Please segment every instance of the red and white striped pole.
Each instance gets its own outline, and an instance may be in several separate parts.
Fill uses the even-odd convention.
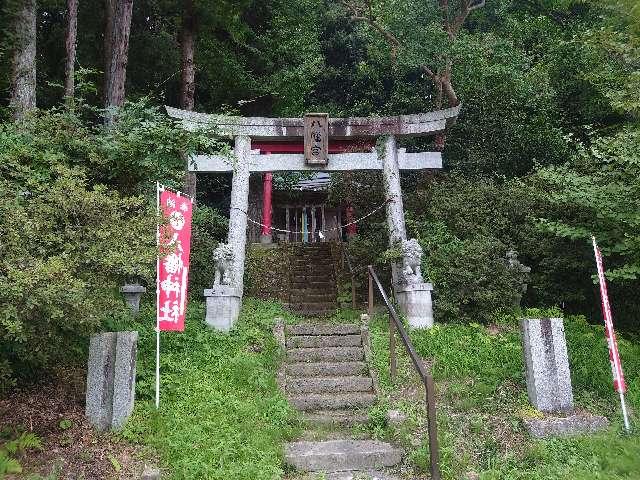
[[[630,428],[624,395],[626,391],[626,387],[617,342],[613,325],[613,320],[610,306],[608,298],[607,288],[601,252],[596,243],[596,239],[592,235],[592,240],[597,267],[600,289],[602,305],[602,309],[605,325],[605,334],[607,338],[609,350],[609,355],[612,372],[614,389],[619,393],[625,429],[629,433]]]

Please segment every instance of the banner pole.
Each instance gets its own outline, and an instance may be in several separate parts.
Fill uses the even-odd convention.
[[[627,433],[630,433],[630,427],[626,405],[624,395],[621,391],[619,394],[620,395],[621,407],[623,416],[624,426]]]
[[[609,302],[606,281],[601,253],[597,245],[595,236],[591,236],[596,262],[602,305],[602,312],[604,319],[612,373],[613,378],[614,388],[619,394],[625,430],[628,434],[630,431],[630,427],[624,395],[626,388],[623,371],[621,365],[615,332],[613,325],[613,320]]]
[[[157,222],[157,233],[156,231],[157,245],[156,276],[156,328],[155,326],[156,334],[156,374],[155,397],[155,404],[157,410],[159,408],[160,388],[160,339],[159,316],[159,277],[158,279],[159,271],[159,249],[160,235],[159,231],[160,201],[160,183],[156,181],[156,192]]]

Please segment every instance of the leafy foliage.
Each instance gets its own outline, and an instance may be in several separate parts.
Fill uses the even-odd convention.
[[[0,478],[4,478],[5,474],[17,474],[22,473],[22,467],[19,462],[15,457],[29,450],[38,449],[42,448],[40,439],[34,434],[30,432],[22,432],[18,437],[4,443],[0,448]]]
[[[169,184],[180,179],[185,170],[179,153],[204,145],[214,145],[206,135],[192,136],[177,128],[155,109],[142,102],[128,105],[119,112],[119,126],[109,130],[88,125],[78,114],[85,108],[78,104],[76,112],[55,109],[38,113],[18,124],[8,123],[0,125],[0,189],[2,228],[0,232],[0,303],[5,306],[0,315],[0,384],[4,388],[11,385],[13,375],[29,378],[37,371],[84,357],[85,339],[106,318],[119,312],[124,306],[117,288],[127,281],[153,282],[156,251],[155,232],[156,217],[151,193],[156,189],[150,179],[164,177]]]
[[[598,138],[587,148],[583,148],[579,157],[574,164],[541,170],[538,175],[549,187],[551,201],[561,207],[579,212],[574,218],[544,219],[542,225],[556,234],[576,240],[589,241],[591,235],[595,235],[605,254],[612,255],[616,265],[606,273],[611,280],[634,280],[640,278],[640,217],[637,207],[640,201],[640,128],[628,128],[611,137]]]

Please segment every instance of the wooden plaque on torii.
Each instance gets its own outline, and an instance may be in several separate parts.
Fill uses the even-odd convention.
[[[309,113],[304,116],[304,154],[306,164],[312,166],[326,166],[328,161],[328,113]]]

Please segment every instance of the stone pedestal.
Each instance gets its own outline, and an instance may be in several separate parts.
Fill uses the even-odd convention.
[[[138,332],[107,332],[91,336],[90,341],[87,377],[86,402],[86,408],[85,413],[91,424],[99,430],[118,429],[123,426],[133,410],[135,394],[136,358]]]
[[[543,319],[521,319],[521,326],[528,396],[530,402],[537,409],[544,412],[570,412],[573,408],[573,399],[567,351],[562,318],[547,318]]]
[[[139,311],[140,301],[142,294],[146,292],[146,287],[136,284],[126,284],[120,287],[120,291],[123,295],[127,304],[131,310],[131,311],[135,316]]]
[[[431,294],[433,287],[431,283],[422,282],[412,284],[398,285],[394,286],[395,296],[400,310],[407,318],[409,326],[415,328],[431,328],[434,323],[432,301]]]
[[[206,311],[205,322],[211,327],[220,331],[229,331],[233,326],[239,316],[242,296],[239,288],[229,285],[217,285],[212,288],[203,290],[206,301]]]

